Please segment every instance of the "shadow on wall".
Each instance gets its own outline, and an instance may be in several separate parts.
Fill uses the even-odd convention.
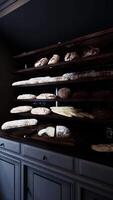
[[[11,83],[13,79],[12,73],[13,67],[13,62],[11,58],[10,52],[6,46],[5,48],[5,45],[1,43],[0,44],[0,125],[5,121],[9,120],[11,116],[10,117],[9,111],[11,107],[12,99],[12,92],[13,92],[12,90]]]

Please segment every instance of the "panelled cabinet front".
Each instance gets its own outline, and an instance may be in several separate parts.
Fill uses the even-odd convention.
[[[24,199],[29,200],[66,200],[74,200],[73,191],[72,193],[73,189],[71,188],[74,188],[73,183],[72,184],[70,180],[69,183],[66,179],[66,182],[61,175],[61,177],[57,176],[57,174],[52,174],[51,176],[51,173],[37,170],[34,169],[29,167],[26,167],[26,172],[27,170],[26,176],[26,180],[27,180],[24,192]]]
[[[0,200],[20,200],[20,165],[18,160],[15,160],[15,159],[0,155]]]

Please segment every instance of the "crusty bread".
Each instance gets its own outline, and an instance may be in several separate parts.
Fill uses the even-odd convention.
[[[43,93],[39,95],[35,98],[38,99],[55,99],[56,97],[57,96],[51,93]]]
[[[58,91],[58,92],[57,96],[61,98],[61,99],[65,99],[69,98],[71,94],[71,90],[68,88],[60,88]]]
[[[17,99],[22,100],[27,99],[25,100],[30,99],[35,99],[37,97],[35,95],[31,94],[21,94],[23,95],[19,95],[17,98]]]
[[[69,137],[71,133],[69,129],[65,126],[59,125],[57,125],[56,128],[56,137],[61,137],[66,138],[64,137]]]
[[[1,127],[2,130],[6,130],[16,128],[25,127],[30,126],[37,125],[38,121],[35,119],[23,119],[19,120],[16,120],[5,122]]]
[[[64,58],[64,61],[71,61],[78,58],[80,56],[76,53],[78,52],[69,52],[68,54],[67,52]]]
[[[10,111],[10,113],[20,113],[27,112],[31,111],[32,107],[30,106],[17,106],[19,107],[12,108]]]
[[[51,112],[49,108],[43,107],[35,107],[37,108],[33,108],[31,111],[31,114],[38,115],[47,115]]]
[[[38,68],[37,67],[46,65],[48,63],[48,59],[45,57],[46,58],[42,58],[35,63],[34,66],[34,67]]]
[[[91,149],[95,150],[93,151],[102,152],[113,152],[113,144],[98,144],[94,145],[91,145]]]
[[[52,57],[52,59],[51,57],[48,63],[48,65],[53,64],[55,64],[59,62],[60,58],[60,56],[56,54],[55,53]]]
[[[50,137],[54,137],[55,135],[55,127],[49,126],[45,128],[38,131],[38,136],[48,135]]]

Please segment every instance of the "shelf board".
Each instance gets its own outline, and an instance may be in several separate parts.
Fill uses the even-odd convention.
[[[95,77],[91,78],[93,77],[89,77],[82,79],[84,78],[73,80],[63,81],[53,82],[49,82],[34,84],[30,84],[24,85],[12,86],[15,87],[26,87],[24,88],[29,87],[33,87],[48,86],[52,86],[63,85],[61,86],[66,85],[76,84],[74,85],[79,84],[83,84],[87,83],[85,84],[89,83],[87,84],[91,83],[95,83],[103,81],[113,81],[113,75],[111,76],[107,76],[103,77],[105,76],[101,77],[102,76],[98,77]]]
[[[45,72],[50,72],[60,70],[66,69],[65,70],[70,69],[70,67],[73,68],[74,71],[78,71],[85,70],[87,68],[91,69],[89,68],[91,67],[87,67],[83,66],[87,64],[91,64],[95,65],[93,64],[107,63],[109,60],[109,62],[113,61],[113,52],[111,53],[99,54],[99,55],[87,57],[88,58],[82,58],[78,60],[67,62],[63,62],[52,65],[48,65],[37,67],[38,68],[33,67],[25,69],[22,69],[15,72],[15,74],[21,74],[30,73],[43,72],[47,71]],[[96,69],[96,66],[95,67]]]
[[[110,29],[107,29],[93,33],[88,34],[83,36],[77,37],[69,41],[63,42],[58,43],[53,45],[47,46],[43,48],[37,49],[27,52],[23,52],[22,54],[16,55],[14,57],[15,59],[26,58],[30,57],[34,55],[44,54],[45,52],[52,51],[52,52],[59,49],[63,48],[67,48],[67,49],[74,46],[82,44],[86,44],[88,45],[89,43],[87,44],[87,41],[91,41],[92,39],[94,45],[95,43],[95,42],[99,40],[100,41],[101,39],[104,44],[106,41],[106,37],[108,41],[110,40],[111,42],[110,37],[112,40],[113,36],[113,28],[108,28]]]
[[[27,99],[29,100],[25,99],[21,100],[17,99],[16,101],[18,102],[35,103],[42,102],[42,103],[44,102],[49,103],[59,101],[57,102],[66,103],[113,103],[113,98],[106,98],[102,97],[104,98],[96,98],[98,99],[93,98],[81,99],[83,98],[73,99],[74,98],[70,99]]]

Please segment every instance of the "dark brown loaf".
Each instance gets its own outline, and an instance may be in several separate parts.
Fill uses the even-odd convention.
[[[62,88],[58,90],[58,95],[57,93],[58,97],[60,97],[62,99],[66,99],[70,97],[71,95],[71,90],[68,88]]]

